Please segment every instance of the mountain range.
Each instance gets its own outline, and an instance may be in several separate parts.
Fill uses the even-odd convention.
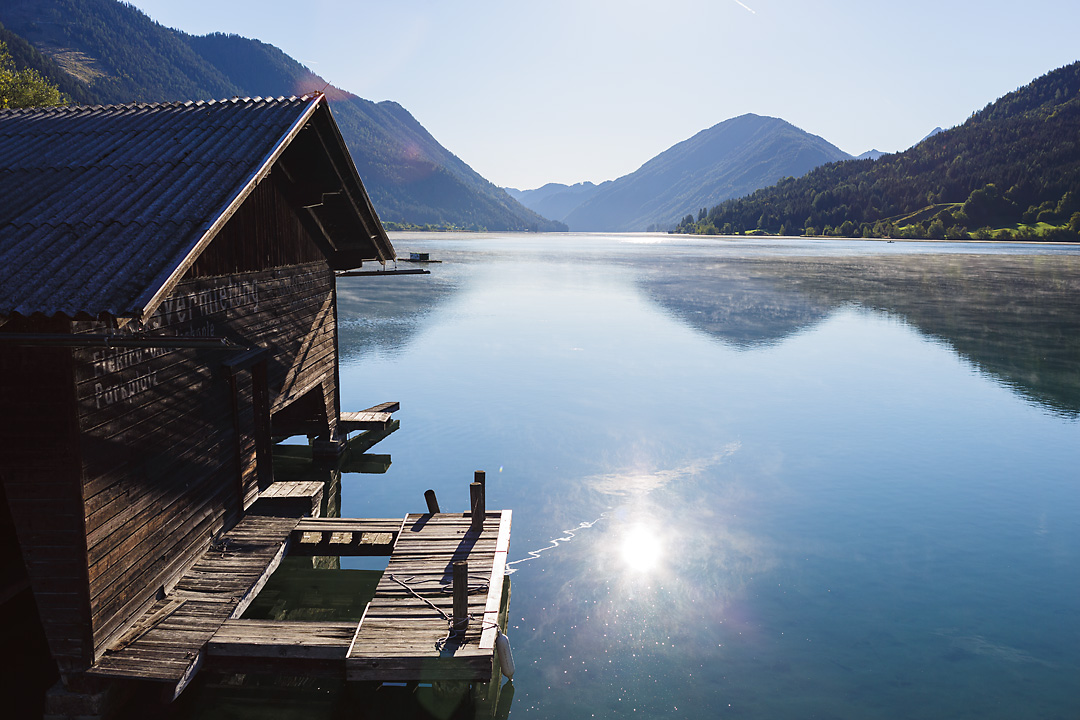
[[[530,190],[522,190],[506,187],[505,191],[519,202],[545,217],[560,221],[579,205],[591,197],[601,187],[591,182],[586,181],[572,185],[557,183],[549,183],[539,188]],[[605,185],[610,184],[609,180]]]
[[[391,101],[372,102],[333,86],[272,45],[234,35],[194,36],[160,25],[132,6],[115,0],[0,0],[0,35],[19,67],[33,67],[79,104],[207,100],[233,97],[286,96],[325,91],[343,136],[380,217],[388,224],[451,226],[469,229],[546,231],[565,230],[565,225],[548,220],[523,206],[479,174],[443,146],[403,107]]]
[[[159,25],[133,6],[116,0],[0,0],[0,35],[17,66],[34,68],[78,104],[205,100],[244,96],[276,96],[325,91],[343,136],[377,211],[388,227],[452,228],[501,231],[631,231],[688,227],[686,217],[747,196],[769,186],[803,177],[816,168],[832,168],[851,157],[835,146],[780,119],[749,114],[723,121],[664,151],[628,175],[603,183],[554,184],[527,191],[497,188],[442,145],[402,106],[392,101],[373,102],[333,86],[276,47],[256,40],[218,33],[198,37]],[[744,205],[746,216],[715,215],[715,228],[775,230],[802,226],[806,219],[836,227],[843,210],[854,205],[816,200],[812,213],[799,206],[799,218],[778,219],[776,206]],[[851,218],[856,224],[887,215],[911,202],[889,202],[863,217]],[[897,157],[872,150],[858,157],[885,169]],[[952,195],[949,183],[917,192],[922,198]],[[1010,201],[1029,203],[1027,192]],[[1032,205],[1035,216],[1046,208]],[[955,136],[955,129],[940,136]]]
[[[582,183],[572,186],[552,184],[530,191],[506,190],[515,198],[542,215],[564,222],[574,231],[619,231],[664,230],[674,227],[684,215],[734,197],[740,197],[790,176],[797,177],[822,164],[853,157],[835,146],[778,118],[747,114],[725,121],[705,130],[657,155],[631,174],[600,184]]]

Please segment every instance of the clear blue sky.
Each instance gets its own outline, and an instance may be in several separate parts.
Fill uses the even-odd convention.
[[[551,182],[603,181],[626,174],[669,146],[721,121],[747,112],[780,117],[856,155],[873,147],[887,152],[905,149],[936,127],[961,124],[972,111],[1050,70],[1080,59],[1075,33],[1080,26],[1080,3],[1075,0],[974,1],[876,0],[469,0],[357,0],[135,0],[131,3],[162,24],[196,34],[230,32],[272,43],[334,84],[370,100],[397,100],[443,144],[493,183],[525,189]]]

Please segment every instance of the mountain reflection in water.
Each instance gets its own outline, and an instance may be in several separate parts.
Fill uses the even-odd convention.
[[[1075,418],[1080,412],[1080,259],[1074,256],[925,254],[917,255],[842,257],[777,257],[726,259],[683,264],[676,273],[670,264],[641,276],[640,282],[647,295],[685,323],[733,347],[742,349],[779,342],[824,320],[840,307],[856,306],[898,317],[920,332],[941,341],[982,372],[1042,406]]]

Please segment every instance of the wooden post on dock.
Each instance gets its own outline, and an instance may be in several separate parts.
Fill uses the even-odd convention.
[[[485,487],[483,483],[477,482],[470,483],[471,517],[470,529],[478,532],[482,531],[484,521],[486,516]]]
[[[481,470],[474,471],[474,482],[477,482],[486,487],[486,475],[485,471]]]
[[[428,489],[424,494],[427,505],[428,513],[435,514],[441,513],[434,489]]]
[[[453,565],[453,616],[452,624],[455,632],[466,631],[469,622],[468,609],[468,563],[464,561],[455,561]]]

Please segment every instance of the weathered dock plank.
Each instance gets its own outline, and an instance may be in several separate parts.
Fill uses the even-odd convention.
[[[356,412],[341,412],[338,421],[338,429],[345,433],[360,430],[382,430],[387,428],[393,420],[392,413],[400,409],[400,402],[385,402],[362,411]]]
[[[344,660],[358,625],[358,622],[309,622],[231,619],[223,623],[207,644],[208,657],[220,656],[294,659],[305,659]]]
[[[386,402],[370,407],[363,412],[383,412],[392,413],[400,410],[400,402],[396,401],[392,401]]]
[[[389,519],[319,518],[302,520],[293,531],[290,553],[299,556],[387,556],[391,554],[403,524],[403,520]]]

